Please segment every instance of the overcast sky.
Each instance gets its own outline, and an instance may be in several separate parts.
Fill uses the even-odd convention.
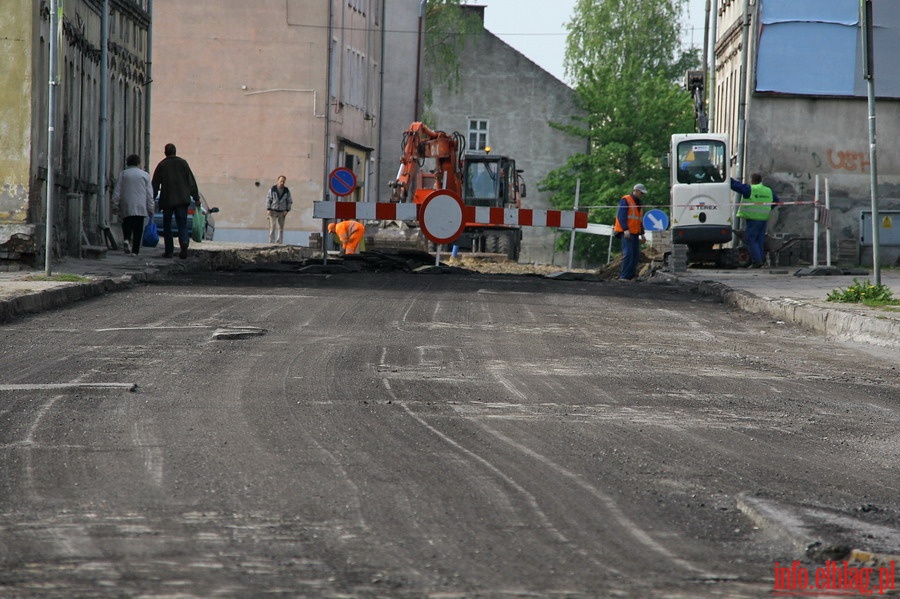
[[[470,0],[469,4],[485,4],[485,25],[487,29],[559,79],[564,81],[563,64],[567,31],[565,25],[570,19],[577,0]],[[685,36],[686,43],[702,47],[706,0],[689,0],[688,22],[690,27]]]

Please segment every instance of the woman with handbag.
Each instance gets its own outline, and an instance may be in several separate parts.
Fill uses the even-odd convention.
[[[138,255],[144,237],[144,218],[148,216],[152,220],[155,209],[150,175],[140,167],[140,156],[133,154],[126,157],[126,169],[122,171],[116,183],[112,199],[113,205],[118,204],[119,214],[122,219],[123,245],[126,254]]]

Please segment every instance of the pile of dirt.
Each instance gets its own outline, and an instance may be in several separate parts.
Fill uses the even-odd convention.
[[[621,255],[617,255],[609,263],[594,269],[578,269],[574,268],[570,271],[563,266],[528,264],[517,263],[499,259],[463,256],[459,258],[445,260],[446,264],[463,268],[484,274],[512,274],[545,276],[564,271],[578,273],[592,274],[603,280],[614,280],[620,276],[622,259]],[[638,271],[639,275],[649,271],[655,265],[659,265],[662,259],[653,249],[643,250],[639,263]]]
[[[458,258],[450,258],[443,261],[450,266],[454,266],[485,274],[502,274],[535,275],[544,276],[568,270],[564,266],[552,265],[523,264],[502,259],[463,256]],[[593,270],[583,269],[572,269],[572,272],[593,273]]]
[[[484,274],[501,274],[546,276],[567,272],[593,275],[602,280],[613,280],[618,278],[621,270],[621,255],[616,256],[610,263],[594,269],[574,268],[570,270],[564,266],[558,265],[525,264],[510,261],[499,255],[464,255],[455,258],[447,257],[442,259],[441,264],[458,269]],[[356,255],[329,258],[330,267],[351,271],[383,272],[396,271],[412,272],[420,267],[434,265],[434,255],[420,250],[399,250],[385,251],[369,250]],[[661,258],[654,255],[651,249],[642,253],[638,271],[640,277],[652,269],[654,264],[659,266]],[[301,262],[283,261],[283,267],[305,270],[320,266],[321,259],[309,259]]]

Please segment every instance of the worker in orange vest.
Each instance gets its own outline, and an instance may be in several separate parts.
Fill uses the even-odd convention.
[[[342,246],[341,255],[348,255],[357,254],[359,250],[359,246],[363,239],[365,234],[365,226],[360,222],[353,220],[347,220],[336,223],[330,223],[328,226],[328,232],[336,235]]]
[[[643,213],[641,199],[647,191],[643,184],[635,184],[632,193],[621,198],[614,227],[615,236],[621,239],[623,256],[620,274],[620,280],[633,280],[636,276],[640,253],[640,245],[644,240]]]

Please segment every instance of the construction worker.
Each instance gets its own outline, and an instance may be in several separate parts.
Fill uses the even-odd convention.
[[[758,173],[752,173],[750,180],[750,186],[732,178],[730,184],[732,190],[741,194],[743,199],[736,216],[745,219],[745,235],[744,239],[751,256],[751,263],[747,268],[762,268],[765,263],[765,243],[767,232],[767,224],[773,207],[780,203],[780,199],[771,188],[762,183],[762,176]]]
[[[643,184],[636,184],[631,194],[626,195],[621,198],[614,227],[615,236],[621,239],[623,256],[619,280],[633,280],[636,276],[640,253],[640,244],[645,240],[644,233],[641,199],[647,191]]]
[[[336,223],[330,223],[328,226],[328,232],[336,235],[342,247],[341,252],[342,255],[350,255],[358,253],[360,244],[364,238],[365,232],[365,226],[360,222],[353,220],[347,220]]]

